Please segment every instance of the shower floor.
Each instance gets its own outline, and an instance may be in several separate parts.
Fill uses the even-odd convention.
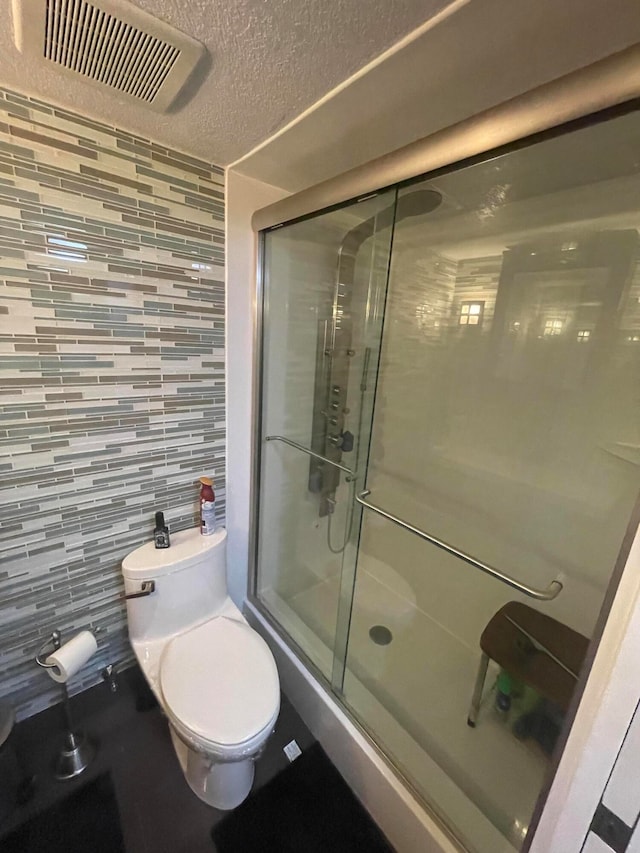
[[[548,767],[548,759],[536,745],[517,740],[510,730],[516,714],[506,721],[495,712],[493,687],[497,670],[490,670],[476,729],[465,723],[479,659],[479,651],[472,650],[416,606],[402,599],[368,572],[359,570],[357,592],[354,601],[342,695],[345,701],[437,811],[460,829],[470,848],[483,853],[500,853],[520,847]],[[283,627],[328,677],[333,664],[332,651],[340,578],[334,577],[319,582],[285,601],[271,590],[261,596]],[[394,638],[386,645],[375,644],[368,632],[375,625],[388,627]]]

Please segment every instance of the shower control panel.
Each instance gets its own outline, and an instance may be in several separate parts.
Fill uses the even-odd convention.
[[[345,428],[345,418],[349,411],[346,406],[350,361],[355,352],[351,346],[351,286],[337,284],[331,318],[319,323],[316,353],[313,424],[312,428],[311,449],[316,453],[340,465],[343,453],[351,451],[354,446],[354,435]],[[308,489],[320,495],[319,516],[327,516],[331,511],[331,501],[340,482],[340,472],[338,468],[314,458],[310,463]],[[338,274],[339,280],[346,260],[343,256]]]

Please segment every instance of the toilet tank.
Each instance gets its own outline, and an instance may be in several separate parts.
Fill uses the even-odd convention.
[[[226,530],[220,529],[208,536],[203,536],[198,528],[171,533],[171,547],[167,549],[156,549],[153,542],[149,542],[129,553],[121,562],[126,594],[139,592],[145,581],[153,581],[156,589],[147,596],[126,600],[130,640],[151,640],[179,633],[211,617],[220,610],[227,598],[226,566]]]

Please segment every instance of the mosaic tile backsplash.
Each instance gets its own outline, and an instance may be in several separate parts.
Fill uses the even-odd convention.
[[[16,93],[0,89],[0,652],[0,693],[25,717],[59,700],[59,689],[32,661],[39,644],[57,627],[68,637],[77,628],[100,625],[99,652],[69,684],[72,693],[97,683],[104,664],[131,662],[119,564],[126,553],[152,536],[154,510],[162,509],[172,531],[197,522],[197,478],[204,473],[215,476],[218,516],[223,521],[225,436],[224,361],[224,177],[220,168]]]

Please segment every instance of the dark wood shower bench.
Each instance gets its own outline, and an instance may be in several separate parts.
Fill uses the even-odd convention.
[[[586,653],[589,642],[587,638],[560,622],[522,603],[510,601],[494,615],[485,628],[480,639],[481,656],[467,722],[470,726],[475,727],[489,662],[493,660],[513,678],[532,688],[566,713],[568,709]]]

